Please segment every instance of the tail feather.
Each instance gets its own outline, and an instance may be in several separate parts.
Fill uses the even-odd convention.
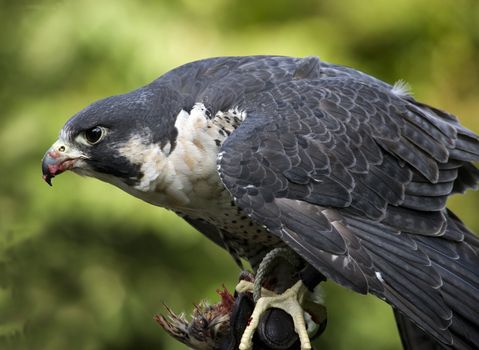
[[[445,233],[440,236],[431,236],[394,230],[390,226],[362,218],[354,217],[346,217],[348,227],[360,240],[362,246],[371,257],[373,267],[383,284],[383,288],[369,291],[385,299],[402,313],[395,312],[404,345],[406,350],[427,349],[479,349],[479,339],[479,258],[477,251],[479,239],[471,233],[451,211],[445,209],[442,213],[446,221]]]
[[[418,327],[406,317],[396,309],[393,309],[396,322],[401,340],[404,350],[443,350],[446,348],[441,345],[432,337],[426,333]]]

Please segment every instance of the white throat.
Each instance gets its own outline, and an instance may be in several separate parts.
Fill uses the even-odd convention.
[[[136,135],[117,149],[134,164],[141,164],[141,171],[144,175],[139,183],[133,187],[121,186],[122,189],[139,198],[153,204],[184,212],[203,210],[207,204],[211,205],[211,201],[219,200],[225,190],[218,175],[216,164],[220,147],[225,138],[245,119],[246,114],[235,109],[217,113],[214,117],[210,116],[208,111],[203,104],[197,102],[189,113],[183,110],[178,114],[175,125],[178,131],[175,148],[168,144],[162,148],[157,144],[144,144],[144,136]]]

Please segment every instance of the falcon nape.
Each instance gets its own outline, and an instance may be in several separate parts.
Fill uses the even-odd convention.
[[[187,64],[171,71],[149,84],[129,93],[97,101],[72,117],[62,129],[59,138],[47,152],[42,165],[44,179],[50,184],[53,177],[67,170],[106,181],[151,204],[171,209],[232,255],[237,262],[245,258],[256,272],[267,254],[277,248],[284,248],[300,262],[291,274],[281,276],[286,281],[276,297],[301,298],[303,287],[299,271],[312,268],[326,278],[360,293],[372,293],[394,307],[404,345],[408,349],[418,349],[412,336],[417,332],[424,334],[431,349],[441,346],[447,349],[479,349],[479,241],[446,206],[447,196],[477,186],[479,171],[471,162],[479,160],[479,137],[459,124],[453,115],[416,101],[400,84],[392,86],[353,69],[326,63],[315,57],[299,58],[266,56],[213,58]],[[303,350],[310,347],[300,308],[295,308],[293,318],[297,323]],[[255,320],[244,333],[240,349],[250,349]]]

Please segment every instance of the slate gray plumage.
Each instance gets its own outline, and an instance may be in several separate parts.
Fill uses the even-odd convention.
[[[479,160],[479,144],[477,136],[460,126],[453,116],[416,102],[410,97],[393,95],[391,87],[343,68],[325,66],[327,71],[337,70],[339,74],[322,77],[321,64],[312,58],[287,72],[271,63],[270,75],[280,77],[273,87],[250,98],[243,97],[248,117],[241,126],[223,145],[220,166],[221,177],[239,205],[258,222],[268,227],[326,276],[345,286],[362,293],[371,292],[393,304],[441,342],[472,348],[479,345],[478,323],[479,319],[479,263],[477,255],[477,240],[445,207],[447,195],[475,185],[479,173],[469,161]],[[337,208],[336,212],[346,223],[348,231],[342,232],[335,229],[316,206]],[[374,271],[381,271],[385,284],[379,284]],[[247,184],[253,184],[255,189],[245,189]],[[303,76],[294,76],[299,68]],[[334,261],[331,255],[340,255]]]
[[[372,293],[385,300],[444,346],[459,349],[479,348],[479,241],[445,205],[449,195],[476,186],[479,172],[471,162],[479,160],[479,137],[461,126],[454,116],[419,102],[407,94],[372,77],[352,69],[323,62],[314,57],[302,58],[255,56],[218,58],[194,62],[173,70],[139,90],[98,102],[67,123],[65,130],[73,134],[99,123],[124,123],[123,133],[128,134],[140,124],[145,124],[154,131],[155,142],[175,144],[178,131],[173,126],[180,110],[190,110],[195,103],[201,102],[212,115],[235,108],[246,113],[247,117],[235,131],[226,136],[219,150],[218,169],[221,180],[238,207],[260,227],[264,226],[328,278],[359,293]],[[106,161],[114,150],[107,148],[100,150],[91,166],[127,180],[130,185],[141,180],[137,164],[130,164],[121,157],[116,157],[116,165]],[[223,241],[213,226],[188,219],[221,246]]]

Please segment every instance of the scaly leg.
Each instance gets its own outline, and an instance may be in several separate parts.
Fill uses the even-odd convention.
[[[269,308],[278,308],[283,310],[292,316],[295,330],[299,337],[301,345],[301,350],[310,350],[311,346],[304,318],[304,312],[301,304],[307,291],[307,289],[300,279],[298,282],[281,294],[277,294],[271,291],[262,288],[262,296],[258,299],[249,323],[242,335],[239,350],[251,350],[253,345],[252,340],[255,331],[258,326],[261,315]],[[254,288],[253,282],[241,281],[236,288],[236,292],[252,292]]]

